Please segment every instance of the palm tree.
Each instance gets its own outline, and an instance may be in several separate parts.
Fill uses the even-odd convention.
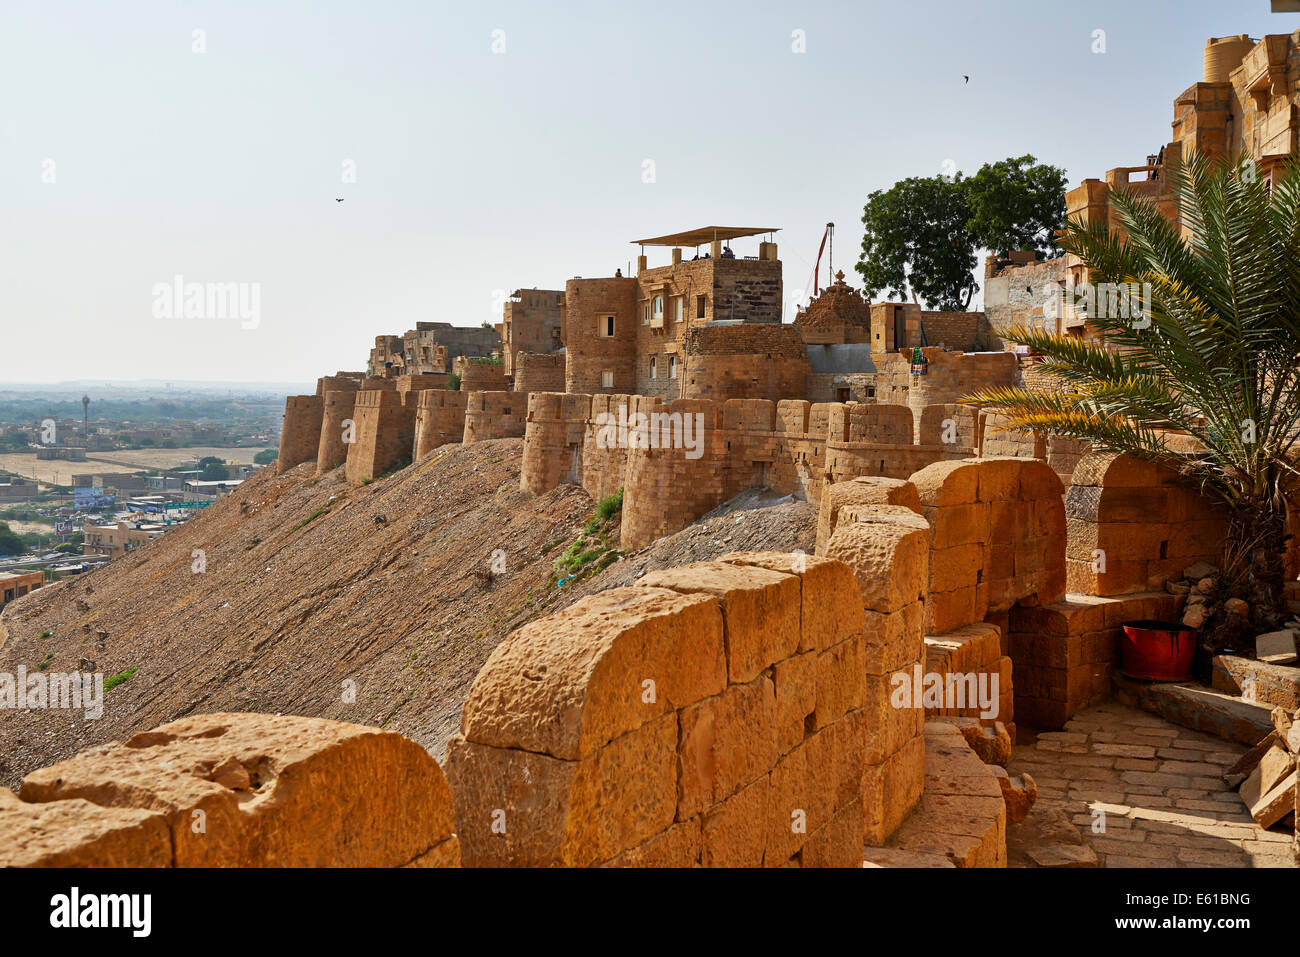
[[[1089,267],[1094,282],[1149,284],[1143,317],[1125,317],[1120,309],[1089,310],[1087,317],[1101,337],[1093,341],[1020,326],[1001,335],[1045,356],[1042,369],[1058,386],[1056,392],[1006,388],[984,390],[964,401],[1004,413],[1009,428],[1038,430],[1088,441],[1094,450],[1130,453],[1175,471],[1183,481],[1224,506],[1228,521],[1223,576],[1214,607],[1200,634],[1203,651],[1218,652],[1247,626],[1224,613],[1221,601],[1232,596],[1248,600],[1254,633],[1275,628],[1282,618],[1287,495],[1297,475],[1295,449],[1300,427],[1300,207],[1300,166],[1271,188],[1257,177],[1252,160],[1213,164],[1195,156],[1168,176],[1188,239],[1151,202],[1126,189],[1111,190],[1111,200],[1122,235],[1101,224],[1066,223],[1061,245]],[[1188,436],[1198,451],[1185,455]],[[1184,433],[1176,448],[1169,433]]]

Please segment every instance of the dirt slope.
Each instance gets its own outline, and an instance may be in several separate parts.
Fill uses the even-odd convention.
[[[753,489],[742,493],[708,513],[692,525],[626,556],[597,575],[561,589],[565,594],[556,606],[571,604],[583,596],[609,588],[632,584],[649,571],[713,559],[732,551],[790,551],[801,549],[811,555],[815,547],[817,510],[815,506],[761,489]]]
[[[590,516],[593,502],[580,487],[564,486],[536,499],[518,489],[521,439],[506,439],[453,447],[372,485],[349,490],[340,469],[314,481],[310,464],[278,477],[265,470],[184,526],[98,571],[42,590],[6,608],[2,623],[10,637],[0,650],[0,672],[14,673],[21,663],[31,672],[53,651],[49,672],[77,670],[84,656],[107,676],[138,666],[137,674],[106,693],[104,715],[97,722],[71,711],[0,711],[0,783],[14,787],[23,774],[102,741],[115,740],[193,712],[262,711],[326,717],[391,728],[413,737],[441,759],[445,738],[458,727],[464,693],[494,645],[516,625],[545,612],[561,592],[546,584],[555,560]],[[505,550],[506,571],[490,576],[493,550]],[[194,549],[206,551],[206,573],[191,572]],[[343,702],[343,682],[356,682],[355,704]]]
[[[569,485],[536,498],[518,489],[521,439],[446,446],[424,461],[368,486],[351,489],[338,469],[316,481],[307,465],[279,477],[263,471],[190,522],[92,574],[53,585],[7,607],[0,621],[0,671],[13,674],[21,663],[31,672],[50,655],[49,672],[76,671],[85,657],[107,676],[138,667],[134,676],[105,693],[103,718],[94,721],[69,710],[0,711],[0,783],[14,788],[25,773],[106,741],[117,740],[187,714],[226,711],[278,712],[339,719],[401,731],[442,759],[447,737],[458,728],[464,696],[491,649],[514,628],[605,588],[632,583],[648,570],[716,557],[731,550],[814,548],[815,509],[758,491],[744,493],[687,528],[563,588],[550,584],[555,561],[576,538],[595,507],[582,488]],[[492,552],[504,550],[505,572],[491,575]],[[195,549],[205,552],[206,572],[192,572]],[[343,701],[344,682],[355,681],[355,702]]]

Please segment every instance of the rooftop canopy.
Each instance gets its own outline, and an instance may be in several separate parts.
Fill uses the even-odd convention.
[[[707,226],[658,237],[635,240],[631,243],[638,245],[685,247],[697,246],[717,240],[724,241],[744,237],[777,232],[779,228],[765,227],[747,227]]]

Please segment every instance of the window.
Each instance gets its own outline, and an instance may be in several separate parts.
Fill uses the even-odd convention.
[[[612,371],[602,371],[602,388],[613,388],[613,375]]]
[[[674,297],[674,320],[679,322],[683,320],[684,316],[684,296]]]
[[[652,356],[650,359],[650,379],[657,379],[657,357]]]
[[[704,319],[706,315],[706,305],[707,295],[699,295],[697,298],[697,302],[696,319]]]
[[[664,312],[664,305],[663,298],[661,295],[653,297],[653,302],[652,315],[654,319],[662,320]]]
[[[677,359],[674,355],[669,358],[669,376],[671,380],[677,378]]]
[[[615,316],[611,314],[602,314],[597,316],[597,332],[599,337],[606,338],[610,338],[614,337],[615,331]]]

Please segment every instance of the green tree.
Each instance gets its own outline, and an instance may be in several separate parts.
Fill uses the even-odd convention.
[[[1054,235],[1064,225],[1066,209],[1065,198],[1066,172],[1058,167],[1037,163],[1032,154],[984,165],[964,183],[970,214],[968,226],[978,246],[1004,256],[1012,251],[1035,250],[1042,258],[1050,258],[1061,253]]]
[[[1300,178],[1300,167],[1270,190],[1254,173],[1253,164],[1213,165],[1195,157],[1169,177],[1183,224],[1194,236],[1188,241],[1151,203],[1127,189],[1113,190],[1110,199],[1127,236],[1123,241],[1100,224],[1068,224],[1062,246],[1092,269],[1093,282],[1149,284],[1150,302],[1137,320],[1096,308],[1088,314],[1104,341],[1083,340],[1022,327],[1001,333],[1004,339],[1026,345],[1046,357],[1041,369],[1059,384],[1055,390],[986,389],[966,401],[1006,414],[1010,428],[1037,430],[1085,440],[1096,450],[1130,453],[1168,468],[1225,509],[1229,521],[1222,580],[1201,633],[1200,662],[1245,634],[1274,629],[1282,618],[1287,496],[1297,476],[1295,443],[1300,436]],[[1250,622],[1225,613],[1223,599],[1240,596],[1250,604]],[[1170,445],[1168,433],[1183,433],[1199,446],[1197,454],[1182,454]]]
[[[862,255],[856,267],[863,280],[865,295],[874,299],[882,290],[895,299],[908,299],[908,291],[932,308],[944,310],[965,310],[977,288],[972,272],[976,264],[973,238],[967,226],[970,212],[960,174],[954,177],[907,178],[887,190],[872,192],[864,209]]]
[[[199,478],[204,481],[219,481],[227,478],[227,469],[224,461],[215,456],[204,456],[198,460],[197,467],[200,473]]]
[[[278,458],[279,449],[277,447],[264,449],[256,453],[253,459],[254,464],[267,465],[275,462]]]
[[[883,191],[872,192],[864,209],[862,255],[856,268],[863,280],[866,294],[873,298],[883,291],[896,300],[914,297],[935,310],[965,310],[979,287],[973,276],[981,247],[1002,254],[1015,250],[1032,249],[1047,257],[1058,254],[1054,235],[1064,222],[1066,173],[1057,167],[1037,163],[1033,156],[1027,155],[982,166],[974,176],[965,179],[960,172],[951,177],[908,178]]]
[[[25,554],[27,549],[21,537],[17,533],[13,532],[7,522],[0,522],[0,555],[18,555]]]

